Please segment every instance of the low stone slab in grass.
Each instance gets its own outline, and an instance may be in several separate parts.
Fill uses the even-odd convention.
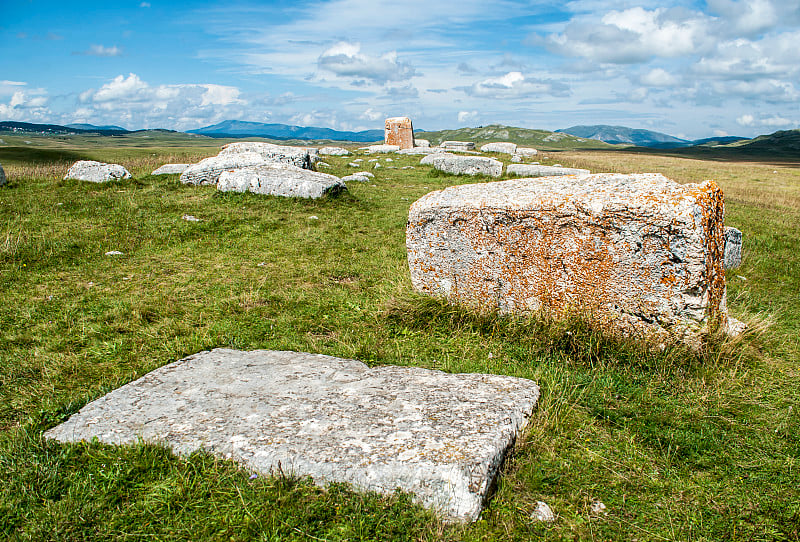
[[[0,164],[0,186],[2,186],[6,184],[6,177],[5,172],[2,166],[2,164]]]
[[[131,174],[122,165],[105,163],[94,161],[82,160],[74,163],[69,169],[64,179],[73,179],[99,183],[112,181],[122,179],[131,179]]]
[[[216,185],[222,172],[241,168],[269,163],[272,163],[257,152],[244,152],[238,153],[230,152],[232,153],[222,154],[204,159],[197,163],[192,165],[183,172],[180,177],[180,182],[185,184],[196,185]]]
[[[258,154],[268,162],[278,162],[296,166],[305,169],[313,169],[318,157],[318,152],[316,148],[301,147],[285,145],[279,145],[261,142],[252,142],[247,141],[231,143],[223,146],[218,156],[254,153]]]
[[[218,349],[189,357],[156,370],[87,405],[66,422],[46,432],[44,436],[65,442],[98,440],[109,444],[130,444],[142,440],[164,444],[179,454],[189,454],[200,449],[241,462],[249,469],[266,474],[278,470],[312,476],[316,483],[347,482],[358,488],[388,494],[398,488],[416,495],[419,502],[453,520],[476,520],[505,455],[528,420],[539,397],[539,387],[532,381],[513,377],[481,374],[450,374],[418,368],[390,366],[370,368],[358,361],[305,353]]]
[[[502,173],[503,163],[495,159],[484,157],[444,155],[434,157],[432,163],[434,168],[441,171],[457,175],[486,175],[494,177],[499,177]]]
[[[711,181],[681,185],[659,174],[597,174],[580,176],[549,177],[457,186],[430,193],[411,205],[407,229],[407,247],[412,283],[418,291],[478,308],[515,313],[543,311],[557,315],[578,311],[615,334],[662,341],[673,338],[698,347],[701,335],[716,325],[727,325],[725,274],[723,270],[724,220],[722,191]]]
[[[242,168],[221,172],[216,188],[221,191],[250,192],[258,194],[267,195],[316,199],[326,195],[335,195],[347,189],[345,183],[339,178],[333,175],[309,170],[281,163],[270,163]]]
[[[539,177],[565,175],[588,175],[591,171],[584,169],[559,167],[534,164],[509,164],[506,169],[508,175],[515,175],[529,177]]]
[[[181,174],[187,169],[189,168],[191,164],[165,164],[155,170],[150,174],[152,175]]]

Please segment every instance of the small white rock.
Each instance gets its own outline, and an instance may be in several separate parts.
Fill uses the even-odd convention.
[[[547,504],[542,501],[537,501],[536,507],[532,513],[530,518],[536,521],[547,522],[549,523],[555,521],[555,515],[551,509]]]
[[[381,164],[379,163],[375,163],[373,167],[373,169],[377,169],[381,167]]]
[[[325,162],[318,162],[316,165],[316,167],[320,167],[329,168],[331,167],[331,165]]]
[[[315,215],[312,215],[307,218],[310,220],[319,220],[319,217]]]
[[[350,162],[348,165],[351,167],[358,167],[361,165],[358,163],[354,162]]]
[[[195,216],[184,214],[181,218],[184,220],[192,222],[199,222],[201,219],[194,217]]]
[[[119,251],[115,250],[113,250],[105,253],[106,256],[110,256],[123,255],[123,253]]]
[[[606,515],[608,514],[606,505],[602,502],[598,500],[594,500],[591,506],[591,513],[594,515]]]
[[[371,160],[367,160],[371,163],[378,162],[378,159],[369,159]]]

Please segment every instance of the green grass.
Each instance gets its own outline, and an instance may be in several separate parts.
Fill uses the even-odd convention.
[[[797,168],[708,162],[631,154],[578,152],[551,154],[548,161],[598,170],[657,170],[683,182],[714,177],[727,193],[727,222],[745,231],[744,265],[729,274],[729,310],[758,329],[735,343],[713,343],[700,354],[673,348],[662,352],[609,338],[577,318],[561,322],[476,315],[412,293],[405,254],[405,225],[409,204],[429,191],[474,180],[433,174],[414,157],[392,156],[394,166],[416,165],[414,170],[380,168],[373,183],[351,183],[345,196],[314,201],[218,193],[213,188],[181,186],[176,176],[154,177],[145,174],[162,163],[216,154],[217,140],[207,147],[69,148],[78,155],[128,165],[136,179],[102,185],[60,180],[69,162],[36,145],[0,150],[11,183],[0,191],[0,481],[0,538],[15,540],[764,540],[800,540],[800,344],[800,245],[796,225],[800,216],[800,172]],[[98,444],[62,445],[43,440],[41,434],[90,401],[164,364],[212,347],[287,349],[361,359],[370,364],[402,364],[459,372],[489,372],[535,379],[543,395],[527,431],[505,465],[497,489],[480,521],[466,526],[445,525],[400,493],[388,497],[354,492],[341,484],[318,489],[308,480],[282,476],[254,478],[234,464],[201,454],[178,459],[157,446],[109,447]],[[539,499],[548,503],[559,517],[552,526],[536,524],[529,517]],[[346,175],[351,157],[326,157],[336,175]],[[607,505],[607,514],[592,514],[595,499]],[[198,224],[180,219],[186,213],[202,219]],[[103,256],[109,250],[121,250],[123,256]]]

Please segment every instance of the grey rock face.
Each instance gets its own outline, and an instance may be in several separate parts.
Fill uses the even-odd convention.
[[[509,164],[506,169],[508,175],[516,175],[530,177],[540,177],[566,175],[587,175],[591,172],[585,169],[569,168],[528,164]]]
[[[511,162],[518,163],[522,162],[522,158],[521,155],[515,154],[513,154],[510,159]]]
[[[278,145],[260,142],[238,142],[224,145],[218,156],[220,156],[248,153],[255,153],[260,155],[266,160],[270,162],[279,162],[291,165],[305,169],[313,169],[318,155],[317,150],[303,147]]]
[[[99,183],[112,181],[120,179],[130,179],[131,175],[123,166],[116,164],[111,164],[94,161],[86,161],[82,160],[74,163],[69,169],[64,179],[73,179]]]
[[[251,152],[234,153],[222,154],[204,159],[197,163],[192,165],[183,172],[180,177],[180,182],[185,184],[200,185],[215,185],[218,181],[220,174],[225,171],[246,167],[270,163],[275,163],[266,159],[260,154]]]
[[[517,145],[513,143],[509,142],[495,142],[491,143],[487,143],[480,147],[481,152],[492,152],[510,154],[516,154]]]
[[[250,192],[258,194],[289,197],[296,197],[316,199],[325,195],[334,195],[346,189],[345,185],[338,177],[324,173],[316,172],[282,163],[269,163],[221,172],[216,188],[221,191]]]
[[[483,157],[463,156],[446,156],[442,155],[438,156],[434,155],[433,164],[434,168],[438,170],[457,175],[487,175],[497,177],[502,174],[502,163],[495,159]]]
[[[733,227],[725,227],[725,234],[724,257],[724,269],[733,269],[739,267],[741,264],[741,258],[743,239],[743,235],[741,231]]]
[[[725,327],[727,318],[723,250],[723,192],[712,182],[681,185],[658,174],[598,174],[572,177],[549,177],[457,186],[428,194],[411,205],[407,229],[407,247],[412,283],[418,291],[482,309],[524,313],[544,310],[558,316],[576,310],[614,334],[661,341],[673,338],[698,347],[700,336],[712,326]]]
[[[389,493],[398,488],[413,493],[421,503],[454,520],[474,520],[507,451],[529,419],[540,394],[535,382],[513,377],[478,374],[451,374],[417,368],[389,366],[370,368],[360,362],[320,355],[291,352],[218,350],[198,354],[160,368],[87,405],[66,422],[46,432],[44,436],[63,442],[91,441],[94,437],[106,444],[131,444],[139,440],[164,444],[180,455],[201,449],[242,463],[247,468],[268,475],[280,465],[284,472],[312,476],[316,483],[347,482],[360,489]]]
[[[5,172],[2,166],[2,164],[0,164],[0,186],[2,186],[6,184],[6,177]]]
[[[516,155],[517,154],[524,157],[534,156],[538,155],[538,151],[537,150],[533,148],[523,147],[517,147],[516,151]]]
[[[424,157],[420,161],[420,165],[433,165],[433,162],[436,157],[445,156],[458,156],[451,153],[446,152],[439,148],[437,148],[435,152]]]
[[[474,142],[458,141],[443,141],[440,145],[443,149],[464,150],[474,150],[475,146]]]
[[[180,174],[190,167],[191,164],[165,164],[153,171],[151,175],[178,174]]]
[[[347,149],[340,147],[323,147],[318,150],[320,155],[324,155],[345,156],[350,155],[350,153]]]
[[[342,181],[346,183],[349,182],[367,182],[371,179],[365,175],[356,173],[356,174],[349,175],[341,178]]]
[[[417,139],[415,138],[414,144],[416,148],[417,147],[423,148],[430,147],[430,143],[429,140],[423,139]]]

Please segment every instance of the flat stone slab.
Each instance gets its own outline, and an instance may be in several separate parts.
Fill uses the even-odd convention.
[[[272,144],[261,142],[250,142],[246,141],[231,143],[223,146],[218,156],[232,155],[246,153],[255,153],[261,155],[266,161],[283,163],[306,169],[314,169],[314,165],[318,160],[318,152],[316,148],[312,148]]]
[[[262,154],[254,152],[242,152],[234,153],[222,154],[204,159],[186,169],[180,176],[180,182],[185,184],[196,185],[216,185],[221,174],[226,171],[270,163]]]
[[[508,175],[516,175],[530,177],[541,177],[565,175],[587,175],[591,172],[585,169],[571,168],[530,164],[509,164],[506,169]]]
[[[323,147],[319,149],[318,153],[321,155],[346,156],[352,154],[347,149],[340,147]]]
[[[441,148],[447,149],[472,150],[476,148],[474,142],[462,141],[443,141],[440,145]]]
[[[130,179],[131,175],[126,168],[118,164],[111,164],[87,160],[82,160],[74,163],[69,169],[64,179],[73,179],[99,183],[112,181],[120,179]]]
[[[510,154],[515,154],[517,149],[517,145],[513,143],[509,142],[494,142],[488,143],[480,147],[481,152],[492,152]]]
[[[432,162],[434,168],[441,171],[457,175],[485,175],[496,177],[501,176],[503,166],[502,162],[491,158],[483,157],[463,156],[449,155],[443,154],[441,155],[434,155]]]
[[[63,442],[89,441],[95,438],[106,444],[133,444],[140,440],[166,445],[179,454],[189,454],[200,449],[240,462],[247,468],[268,475],[279,467],[285,472],[311,476],[316,483],[347,482],[360,489],[390,494],[397,488],[415,494],[419,502],[451,520],[475,520],[506,453],[528,421],[540,394],[535,382],[515,377],[479,374],[451,374],[418,368],[390,366],[370,368],[358,361],[305,353],[215,349],[163,366],[87,405],[64,423],[46,432],[44,436]]]
[[[270,163],[221,172],[216,188],[221,191],[249,192],[265,195],[316,199],[326,195],[335,195],[347,189],[344,182],[336,176],[324,173],[312,171],[283,163]]]
[[[179,174],[183,173],[187,169],[192,165],[190,164],[166,164],[161,166],[152,172],[151,175]]]

